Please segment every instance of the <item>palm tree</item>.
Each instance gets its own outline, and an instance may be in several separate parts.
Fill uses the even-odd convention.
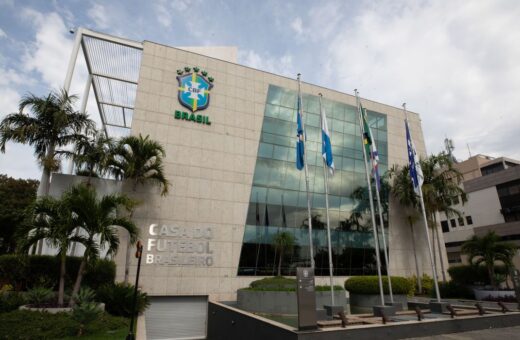
[[[118,208],[124,208],[128,210],[134,208],[135,202],[124,195],[116,194],[104,196],[100,199],[97,198],[95,189],[87,185],[81,184],[73,187],[64,194],[64,198],[69,204],[71,209],[76,217],[77,225],[81,230],[81,232],[88,241],[85,250],[78,272],[71,296],[70,303],[72,305],[74,301],[73,299],[79,291],[84,273],[87,263],[100,257],[100,250],[107,250],[107,255],[112,255],[117,252],[119,245],[119,240],[117,227],[125,228],[130,236],[130,243],[133,244],[137,241],[138,231],[136,226],[129,218],[116,216]]]
[[[466,193],[460,186],[463,180],[463,176],[458,170],[453,167],[452,157],[443,152],[436,155],[432,155],[425,159],[421,159],[421,166],[424,177],[424,182],[422,187],[425,209],[432,223],[432,227],[435,232],[433,239],[437,238],[437,245],[443,278],[443,281],[446,281],[444,265],[444,261],[442,261],[442,255],[440,239],[437,222],[437,213],[444,212],[447,216],[452,215],[462,216],[461,212],[451,206],[454,199],[460,197],[463,204],[467,201]],[[433,260],[437,261],[435,255]]]
[[[281,276],[281,267],[283,260],[284,254],[288,252],[292,252],[294,245],[294,236],[288,232],[284,231],[285,232],[280,232],[276,234],[273,240],[273,246],[275,247],[275,251],[279,252],[279,260],[278,267],[277,276]]]
[[[392,180],[391,193],[398,201],[401,206],[405,208],[406,216],[410,228],[411,234],[414,258],[415,262],[418,292],[422,293],[421,273],[420,273],[417,255],[414,231],[414,224],[418,217],[418,200],[413,187],[409,173],[409,167],[408,165],[401,167],[394,165],[389,172],[389,176]]]
[[[113,154],[115,146],[114,140],[112,138],[108,137],[102,132],[94,130],[87,138],[78,140],[75,146],[75,152],[73,158],[77,168],[76,175],[84,175],[88,177],[87,183],[90,184],[91,178],[94,177],[101,177],[108,171],[110,158]]]
[[[165,156],[164,148],[157,142],[149,139],[149,136],[144,137],[140,134],[139,136],[129,136],[121,139],[114,150],[114,155],[108,162],[111,173],[118,179],[126,179],[133,182],[133,190],[136,191],[138,184],[143,184],[148,182],[162,186],[162,196],[167,195],[170,184],[164,173],[163,159]],[[125,282],[128,282],[128,265],[130,261],[131,251],[129,243],[127,249],[125,271]]]
[[[34,146],[35,154],[43,169],[37,196],[48,196],[51,172],[59,169],[60,157],[70,155],[65,151],[59,149],[84,138],[83,131],[93,128],[94,123],[86,114],[75,111],[73,105],[77,97],[73,95],[69,95],[64,89],[59,92],[51,92],[47,97],[38,97],[30,93],[22,98],[19,104],[19,113],[8,114],[0,124],[0,151],[5,152],[6,143],[10,141]],[[23,112],[26,108],[31,110],[29,115]]]
[[[496,288],[497,287],[494,268],[495,262],[502,262],[507,266],[512,262],[511,260],[515,255],[518,248],[515,244],[507,242],[500,242],[501,238],[495,232],[491,231],[482,237],[475,235],[463,244],[461,249],[463,254],[469,255],[469,262],[478,265],[484,263],[487,269],[491,285]]]
[[[60,273],[58,295],[58,305],[62,307],[64,300],[64,292],[66,268],[66,256],[69,248],[73,242],[79,242],[89,247],[89,240],[80,235],[76,235],[74,231],[77,222],[75,215],[71,212],[69,203],[64,199],[56,199],[48,196],[39,198],[35,203],[32,209],[32,221],[17,232],[20,245],[19,251],[22,253],[27,253],[31,247],[40,241],[45,240],[49,245],[58,250],[58,256],[60,259]]]
[[[137,136],[132,136],[125,137],[120,140],[114,151],[114,156],[108,163],[112,174],[118,179],[127,179],[133,181],[133,187],[135,192],[138,184],[143,184],[149,182],[156,184],[162,187],[162,195],[168,194],[169,183],[164,174],[163,158],[165,157],[165,152],[163,147],[159,143],[141,135]]]

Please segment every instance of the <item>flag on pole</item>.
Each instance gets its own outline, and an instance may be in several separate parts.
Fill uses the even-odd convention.
[[[332,152],[331,141],[330,134],[324,110],[322,108],[321,113],[321,117],[322,139],[322,155],[325,162],[332,176],[334,173],[334,164]]]
[[[303,122],[300,93],[298,95],[297,106],[297,131],[296,154],[296,166],[298,170],[302,170],[304,167],[304,137]]]
[[[369,156],[372,162],[372,174],[375,180],[376,185],[378,190],[380,190],[380,177],[378,168],[379,158],[377,149],[375,141],[373,140],[373,136],[368,121],[366,110],[361,106],[362,117],[363,125],[363,137],[366,154]]]
[[[409,121],[405,120],[406,133],[408,153],[409,165],[410,171],[410,175],[415,192],[419,195],[419,187],[423,185],[424,178],[418,155],[417,155],[413,141],[411,137],[408,122]]]

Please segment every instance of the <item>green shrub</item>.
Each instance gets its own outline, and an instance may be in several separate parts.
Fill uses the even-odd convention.
[[[330,285],[318,285],[316,286],[315,287],[315,291],[330,291]],[[334,285],[334,291],[343,291],[344,289],[344,288],[338,285]]]
[[[489,285],[490,283],[488,274],[487,269],[484,265],[459,265],[448,268],[448,272],[450,275],[452,280],[458,284],[463,285]],[[506,266],[495,266],[495,273],[499,275],[506,275],[508,274]]]
[[[87,266],[87,270],[83,278],[82,284],[95,290],[104,285],[108,283],[113,283],[115,279],[116,271],[116,266],[114,261],[103,259],[99,259],[91,263]],[[75,276],[77,273],[77,268],[74,272]]]
[[[76,321],[79,324],[78,335],[79,336],[83,335],[86,327],[87,326],[100,317],[103,313],[103,311],[99,309],[98,304],[94,302],[83,302],[80,304],[76,304],[73,309],[72,315],[72,319]]]
[[[269,277],[254,281],[250,283],[249,287],[251,290],[264,291],[296,291],[296,279],[292,278],[286,278],[282,276],[278,276],[276,277]]]
[[[37,287],[30,289],[27,293],[27,300],[30,304],[37,305],[41,305],[46,303],[50,301],[54,296],[52,289],[43,287]]]
[[[76,305],[80,305],[86,303],[94,302],[96,296],[96,292],[90,288],[86,287],[87,288],[81,288],[78,293],[74,296],[74,302]]]
[[[0,255],[0,284],[11,284],[17,290],[28,289],[39,286],[45,286],[57,290],[58,286],[60,266],[60,261],[57,256],[36,255],[32,256],[20,255]],[[105,284],[114,282],[115,276],[115,262],[107,260],[98,260],[87,266],[86,272],[81,286],[87,286],[96,289]],[[82,257],[67,257],[66,262],[66,275],[65,280],[66,287],[72,286],[76,277]]]
[[[25,311],[18,310],[7,313],[0,314],[0,339],[59,339],[67,337],[73,337],[77,335],[79,327],[78,322],[72,318],[71,313],[61,313],[53,314],[41,312]],[[96,337],[97,338],[109,339],[114,338],[108,332],[119,329],[128,327],[128,320],[123,318],[111,316],[105,313],[84,327],[84,334],[101,334],[104,336]]]
[[[292,278],[288,278],[280,276],[275,277],[269,277],[254,281],[250,283],[249,287],[243,289],[249,290],[256,291],[296,291],[296,279]],[[316,291],[330,291],[330,285],[319,285],[314,287]],[[334,289],[337,290],[343,290],[343,287],[335,284]]]
[[[471,300],[475,299],[474,293],[471,289],[466,286],[453,281],[447,282],[439,282],[439,288],[440,294],[442,298],[470,299]],[[434,290],[430,293],[431,297],[435,297],[435,292]]]
[[[345,283],[345,289],[351,293],[360,294],[379,294],[379,287],[378,276],[358,276],[347,279]],[[403,277],[392,276],[391,278],[393,293],[396,294],[401,294],[412,295],[414,290],[413,284],[407,279]],[[383,279],[383,286],[385,294],[389,294],[388,287],[388,280],[386,276],[381,279]]]
[[[433,287],[433,278],[426,274],[422,274],[424,275],[421,278],[421,282],[422,294],[430,296],[429,295],[431,294]],[[414,274],[412,277],[408,278],[408,279],[413,286],[414,294],[414,295],[418,293],[417,290],[418,289],[417,284],[417,278]]]
[[[18,292],[13,292],[9,291],[7,292],[0,293],[0,313],[10,312],[17,309],[22,305],[26,304],[26,299],[24,293]]]
[[[25,256],[15,255],[7,254],[9,255],[0,255],[0,283],[2,286],[7,284],[12,285],[15,290],[20,290],[24,285],[26,279],[27,273],[27,259]]]
[[[117,283],[100,287],[97,292],[97,300],[101,302],[105,303],[105,310],[112,315],[119,316],[130,317],[132,314],[132,306],[134,291],[134,286],[126,283]],[[147,294],[138,290],[136,308],[138,313],[142,313],[149,305],[149,300]]]

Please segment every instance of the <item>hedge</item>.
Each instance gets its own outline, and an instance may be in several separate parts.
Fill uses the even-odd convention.
[[[466,285],[460,284],[454,281],[450,281],[448,282],[439,282],[439,286],[440,294],[442,298],[446,298],[465,299],[474,300],[475,296],[473,290]],[[432,298],[436,297],[434,289],[430,294]]]
[[[347,279],[345,282],[345,289],[351,293],[358,294],[379,294],[379,285],[378,276],[358,276]],[[403,277],[391,276],[392,288],[394,294],[400,294],[413,295],[414,289],[413,283],[408,279]],[[388,287],[388,280],[386,276],[382,278],[383,282],[383,286],[385,294],[389,294]]]
[[[451,277],[453,282],[462,285],[486,285],[490,284],[490,282],[486,266],[482,265],[459,265],[452,267],[448,268],[448,272]],[[495,273],[504,275],[508,274],[506,266],[500,265],[495,267]]]
[[[249,287],[243,289],[249,290],[256,291],[296,291],[296,279],[292,278],[287,278],[280,276],[276,277],[269,277],[258,280],[251,282]],[[330,285],[315,285],[315,291],[330,291]],[[334,289],[337,290],[343,290],[343,287],[335,284]]]
[[[60,260],[57,256],[37,255],[0,255],[0,287],[6,284],[11,284],[16,291],[23,290],[37,286],[45,286],[49,288],[57,289],[59,278]],[[82,286],[88,286],[95,289],[105,284],[114,282],[115,276],[115,263],[109,260],[99,259],[88,265],[85,275],[82,282]],[[82,257],[67,257],[66,262],[66,287],[72,286],[76,278],[77,273]]]

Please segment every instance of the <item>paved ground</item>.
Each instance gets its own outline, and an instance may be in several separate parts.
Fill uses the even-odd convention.
[[[423,340],[485,340],[492,339],[507,340],[511,340],[520,339],[520,325],[515,327],[501,328],[481,330],[468,332],[456,333],[434,336],[412,338],[408,338],[408,340],[414,340],[412,339]]]

